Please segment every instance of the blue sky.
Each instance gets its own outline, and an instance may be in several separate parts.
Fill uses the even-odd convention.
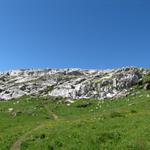
[[[146,0],[67,0],[1,0],[0,3],[0,70],[8,70],[22,68],[43,68],[47,67],[52,68],[94,68],[101,69],[128,66],[135,66],[150,67],[150,1]]]

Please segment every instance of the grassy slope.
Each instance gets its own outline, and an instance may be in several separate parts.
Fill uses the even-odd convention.
[[[0,102],[0,150],[8,150],[13,144],[19,138],[23,137],[21,147],[22,150],[60,150],[100,150],[98,149],[107,150],[149,150],[150,148],[150,91],[139,90],[137,95],[130,95],[127,97],[111,101],[88,100],[92,105],[84,108],[80,107],[76,107],[88,102],[84,100],[77,101],[69,106],[65,104],[58,104],[50,99],[36,98],[23,97],[18,100],[14,100],[9,102]],[[11,112],[8,111],[9,107],[15,109]],[[59,117],[57,118],[54,117],[54,114]]]

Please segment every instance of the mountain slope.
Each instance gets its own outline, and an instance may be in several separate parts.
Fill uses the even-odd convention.
[[[95,70],[65,69],[28,70],[22,70],[6,72],[0,74],[0,95],[1,99],[0,104],[0,150],[25,150],[29,149],[34,150],[79,150],[92,150],[110,149],[113,150],[119,149],[124,150],[150,150],[150,110],[150,70],[141,68],[123,68],[121,69],[117,69],[101,71]]]
[[[55,97],[59,96],[64,97],[71,99],[92,98],[102,99],[122,96],[128,94],[131,88],[138,83],[145,76],[149,73],[149,69],[137,68],[131,67],[126,68],[107,70],[92,70],[70,69],[53,69],[25,70],[21,70],[11,71],[3,73],[0,73],[0,100],[9,100],[13,98],[17,98],[26,95],[55,96]]]

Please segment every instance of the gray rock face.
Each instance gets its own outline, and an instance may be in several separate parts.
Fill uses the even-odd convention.
[[[65,97],[71,99],[92,98],[96,98],[100,99],[111,98],[126,95],[129,91],[132,86],[137,84],[141,78],[147,74],[149,70],[140,68],[129,67],[127,68],[116,69],[108,70],[92,70],[70,69],[39,69],[19,70],[0,73],[0,100],[9,100],[13,98],[17,98],[26,95],[54,96],[60,96]]]

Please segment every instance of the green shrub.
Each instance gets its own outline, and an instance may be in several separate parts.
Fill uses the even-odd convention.
[[[124,117],[124,114],[116,111],[114,111],[110,113],[110,117],[112,118],[119,117]]]
[[[85,108],[91,106],[93,104],[90,102],[85,102],[81,104],[78,104],[77,107],[79,108]]]
[[[132,109],[131,112],[132,113],[137,113],[137,111]]]
[[[40,139],[43,139],[47,136],[45,134],[41,134],[40,137]]]
[[[112,140],[110,141],[114,140],[113,141],[115,140],[116,141],[120,139],[121,139],[121,134],[118,132],[105,132],[101,134],[99,138],[100,142],[104,143],[109,141]]]
[[[48,150],[54,150],[54,147],[50,145],[48,145]]]

